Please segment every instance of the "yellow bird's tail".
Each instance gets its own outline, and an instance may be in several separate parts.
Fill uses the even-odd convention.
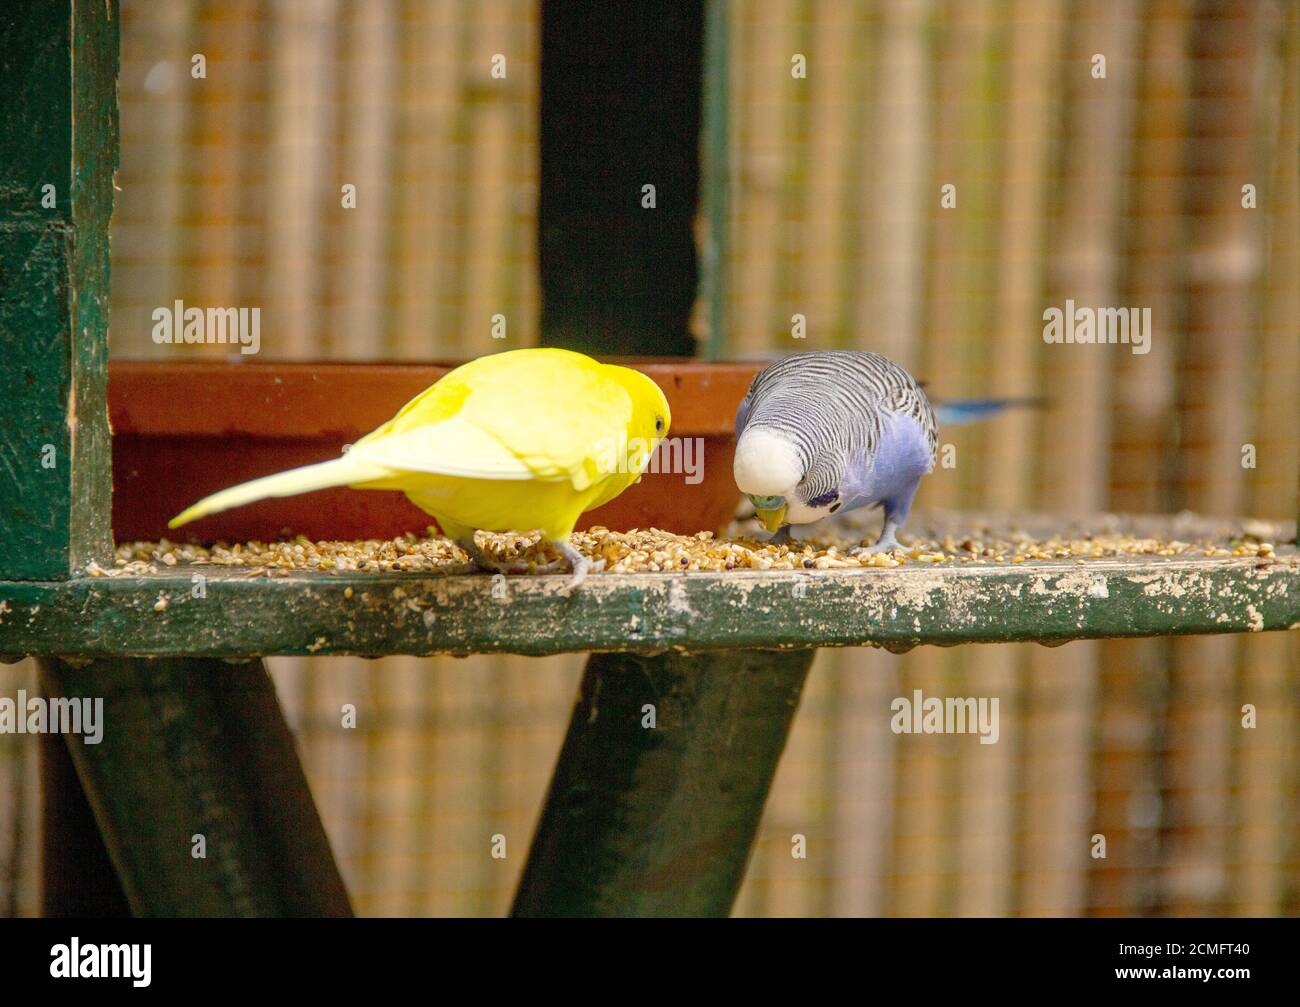
[[[208,515],[266,498],[290,496],[326,488],[378,481],[394,474],[387,468],[348,453],[340,458],[296,468],[257,479],[219,491],[197,502],[169,521],[167,526],[173,529]]]

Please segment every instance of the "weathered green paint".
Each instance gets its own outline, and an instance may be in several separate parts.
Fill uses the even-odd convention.
[[[520,653],[543,654],[576,651],[643,652],[870,645],[902,649],[919,644],[1071,639],[1276,630],[1300,627],[1300,557],[1288,546],[1275,560],[1183,558],[1037,562],[1018,565],[912,566],[894,569],[698,574],[593,575],[577,592],[567,592],[567,575],[509,577],[504,598],[493,597],[491,577],[390,574],[251,576],[202,567],[206,581],[200,593],[189,570],[175,569],[150,577],[90,578],[61,583],[0,582],[0,654],[173,655]]]
[[[770,786],[796,710],[813,652],[746,651],[697,656],[597,655],[590,659],[516,899],[513,913],[522,916],[719,916],[728,914],[740,884]]]
[[[41,661],[42,686],[50,696],[103,698],[103,738],[97,745],[69,739],[70,754],[134,914],[145,916],[350,916],[350,905],[272,685],[260,661],[232,664],[223,661],[106,659],[74,665],[56,658]],[[205,838],[206,857],[193,857],[197,835]]]
[[[0,578],[43,580],[65,579],[92,559],[102,560],[111,553],[109,526],[111,484],[105,391],[109,266],[108,230],[118,149],[116,86],[118,59],[117,3],[112,1],[10,4],[0,16],[0,86],[7,102],[0,132],[0,354],[6,373],[0,417]],[[44,185],[53,185],[54,207],[41,206]]]
[[[70,191],[72,174],[71,18],[71,2],[6,4],[0,15],[0,81],[5,93],[5,114],[0,117],[0,217],[6,222],[23,219],[42,225],[51,220],[71,221]],[[55,184],[59,203],[54,210],[39,207],[40,185]]]

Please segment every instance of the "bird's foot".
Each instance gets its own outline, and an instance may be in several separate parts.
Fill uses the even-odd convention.
[[[765,544],[775,546],[789,545],[791,539],[791,531],[789,525],[783,525],[769,538]]]
[[[533,567],[526,563],[520,562],[502,562],[491,557],[480,548],[472,537],[462,539],[456,539],[456,543],[468,556],[472,567],[478,571],[497,574],[525,574],[533,572]]]
[[[584,556],[578,549],[566,541],[556,543],[564,555],[573,572],[573,576],[565,588],[569,591],[574,590],[584,582],[588,573],[600,572],[605,566],[605,559],[593,561]]]
[[[906,548],[898,542],[893,528],[887,527],[877,541],[870,546],[860,546],[850,550],[849,555],[856,557],[866,555],[870,555],[899,550]]]
[[[472,538],[457,539],[457,545],[465,551],[474,567],[485,572],[505,574],[553,574],[571,570],[573,575],[566,589],[571,590],[581,585],[588,574],[601,571],[605,566],[605,559],[593,560],[587,558],[575,547],[564,541],[551,543],[563,553],[559,559],[540,564],[529,561],[501,562],[487,555]]]

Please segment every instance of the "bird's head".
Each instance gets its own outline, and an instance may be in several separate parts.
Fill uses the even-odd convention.
[[[631,368],[609,365],[611,372],[627,391],[632,404],[632,414],[628,424],[627,437],[628,469],[635,472],[643,470],[658,443],[667,436],[671,423],[671,414],[667,400],[661,388],[653,379]]]
[[[774,532],[786,524],[804,524],[816,521],[840,509],[839,489],[821,490],[805,482],[810,469],[796,443],[778,431],[765,427],[751,427],[742,434],[737,445],[733,466],[734,480],[755,506],[757,517],[768,530]]]

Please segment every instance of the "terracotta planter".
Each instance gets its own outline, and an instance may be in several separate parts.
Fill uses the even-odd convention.
[[[251,478],[337,456],[341,448],[377,426],[454,365],[114,362],[109,367],[109,408],[113,437],[113,530],[118,541],[169,536],[165,521],[202,495]],[[681,474],[653,473],[606,506],[585,516],[579,528],[598,523],[617,530],[651,526],[684,533],[718,529],[731,518],[738,496],[732,478],[732,418],[759,364],[712,364],[692,361],[636,362],[632,364],[659,382],[670,402],[673,438],[699,438],[703,446],[702,481],[690,485]],[[288,534],[347,539],[392,537],[407,531],[422,532],[432,521],[398,493],[331,489],[289,498],[265,500],[187,525],[179,537],[198,541],[270,539]]]

